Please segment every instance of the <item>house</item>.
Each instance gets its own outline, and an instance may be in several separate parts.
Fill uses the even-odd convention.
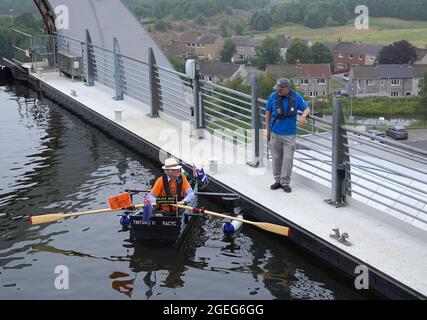
[[[375,64],[378,56],[383,47],[384,46],[378,45],[357,43],[353,42],[338,42],[337,45],[332,48],[333,57],[335,68],[335,72],[340,73],[346,72],[350,71],[352,65],[371,65]],[[333,42],[325,44],[326,45],[333,46]]]
[[[414,70],[414,89],[418,91],[418,96],[419,94],[419,93],[423,84],[424,79],[424,75],[427,74],[427,64],[422,64],[424,65],[418,64],[417,64],[413,66]]]
[[[176,46],[177,48],[173,50],[178,52],[180,56],[185,56],[185,58],[189,58],[195,55],[201,59],[206,59],[211,60],[219,58],[220,54],[224,44],[224,39],[220,36],[212,34],[203,35],[200,33],[190,32],[186,32],[181,34],[179,38],[176,42]]]
[[[241,75],[243,78],[244,79],[244,83],[250,85],[251,83],[251,77],[254,76],[257,78],[264,73],[262,72],[264,71],[259,70],[255,67],[245,66],[243,66],[243,71],[242,69]]]
[[[198,41],[199,46],[196,47],[196,54],[199,58],[211,60],[220,58],[220,53],[224,45],[224,40],[221,36],[212,34],[207,34],[209,35],[204,35],[199,38]]]
[[[330,64],[290,64],[288,65],[267,65],[266,71],[267,75],[276,78],[286,77],[294,81],[297,86],[304,95],[312,97],[327,95],[331,93],[332,89],[332,74]]]
[[[350,84],[351,90],[356,96],[383,95],[392,97],[415,96],[419,95],[420,88],[419,85],[422,81],[422,77],[425,71],[427,71],[427,65],[380,65],[376,66],[362,65],[354,65],[351,70],[350,75]]]
[[[419,65],[423,64],[427,64],[427,49],[422,49],[418,48],[416,49],[417,55],[417,61],[414,63]]]
[[[219,61],[200,61],[199,66],[200,64],[200,75],[202,80],[208,81],[214,83],[221,83],[227,80],[231,80],[235,79],[239,75],[244,76],[244,66],[239,64],[230,63],[226,63]]]
[[[236,47],[236,53],[232,58],[232,62],[243,61],[247,61],[251,60],[255,57],[256,53],[255,48],[261,45],[264,39],[265,38],[256,38],[252,35],[250,36],[232,36],[232,40]]]
[[[185,32],[180,35],[180,36],[176,42],[176,47],[175,51],[179,52],[181,56],[182,54],[187,58],[191,58],[195,53],[198,42],[198,40],[201,36],[201,34],[200,33],[190,32]]]
[[[289,48],[294,40],[288,36],[279,36],[278,39],[279,44],[280,48],[280,54],[282,58],[286,59],[286,55]],[[313,41],[309,40],[303,40],[305,44],[309,47],[310,47],[314,44]]]

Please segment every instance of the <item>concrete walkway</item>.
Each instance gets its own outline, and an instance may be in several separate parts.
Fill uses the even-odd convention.
[[[375,210],[356,205],[344,208],[335,209],[323,201],[331,197],[327,189],[295,173],[292,184],[293,192],[286,195],[282,190],[270,191],[269,186],[273,182],[271,170],[268,165],[257,169],[251,168],[245,164],[249,154],[242,146],[237,147],[205,132],[206,139],[200,141],[190,136],[192,131],[189,123],[182,124],[164,113],[160,118],[154,119],[148,118],[149,107],[127,97],[122,101],[113,101],[114,91],[98,84],[94,87],[88,87],[80,82],[74,82],[53,72],[44,74],[38,77],[46,83],[148,141],[164,149],[185,162],[208,168],[207,159],[214,157],[223,159],[218,168],[218,173],[208,173],[215,179],[291,221],[322,239],[400,282],[427,296],[427,233],[421,230],[387,216]],[[348,247],[331,238],[332,229],[338,227],[341,231],[349,233],[353,246]],[[124,109],[122,121],[116,122],[114,110]],[[71,96],[71,90],[76,91],[76,96]],[[235,155],[234,159],[230,156]]]

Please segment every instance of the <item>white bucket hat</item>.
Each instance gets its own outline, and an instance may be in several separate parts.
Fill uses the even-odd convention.
[[[168,158],[167,160],[166,158],[165,164],[162,168],[162,169],[169,170],[182,169],[182,167],[175,158]]]

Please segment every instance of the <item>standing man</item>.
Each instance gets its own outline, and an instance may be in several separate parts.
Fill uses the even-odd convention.
[[[290,81],[285,78],[280,78],[277,82],[273,89],[275,92],[271,94],[266,105],[266,117],[265,121],[266,125],[265,130],[266,137],[270,143],[273,165],[273,173],[275,182],[271,187],[272,191],[281,188],[288,194],[292,191],[290,185],[294,154],[297,128],[296,124],[298,110],[303,112],[299,120],[298,126],[302,127],[305,125],[307,118],[310,114],[310,110],[307,103],[300,94],[290,88]]]

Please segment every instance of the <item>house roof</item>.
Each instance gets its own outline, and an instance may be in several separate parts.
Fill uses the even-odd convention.
[[[379,78],[378,67],[373,65],[353,65],[352,67],[352,71],[354,75],[354,78],[359,79],[377,79]]]
[[[298,64],[297,67],[297,76],[300,77],[331,77],[331,69],[329,64]]]
[[[407,65],[379,65],[378,68],[380,78],[384,79],[388,78],[395,79],[412,79],[414,76],[414,70],[413,66]]]
[[[285,65],[281,64],[268,64],[266,68],[266,71],[267,75],[277,78],[286,77],[291,78],[296,77],[296,65],[294,64],[289,64]]]
[[[338,43],[332,50],[336,52],[340,52],[353,54],[357,54],[362,55],[360,54],[373,55],[377,56],[383,47],[384,46],[379,45],[367,44],[348,42],[338,42]]]
[[[427,49],[417,48],[416,49],[417,55],[417,59],[418,61],[423,59],[427,54]]]
[[[427,65],[425,64],[423,65],[415,65],[413,66],[414,72],[415,77],[418,78],[423,78],[425,73],[427,73]]]
[[[226,63],[218,61],[200,61],[200,73],[204,75],[211,75],[220,77],[229,78],[233,76],[238,70],[241,66],[240,64]]]
[[[178,42],[189,43],[187,42],[193,43],[197,42],[198,38],[199,38],[200,34],[195,32],[186,32],[182,33],[178,41]]]
[[[256,38],[252,35],[253,36],[233,36],[232,39],[233,43],[237,46],[241,46],[256,47],[260,45],[264,39],[262,38]]]
[[[198,41],[199,43],[204,44],[214,44],[216,40],[217,40],[219,36],[217,35],[212,34],[208,34],[201,37],[200,38]]]
[[[268,65],[266,70],[267,74],[278,78],[285,76],[291,78],[295,77],[302,78],[316,78],[331,77],[331,69],[329,64],[297,64],[279,65]]]
[[[290,37],[284,36],[280,37],[279,36],[278,40],[280,48],[289,48],[289,47],[291,44],[293,40]]]
[[[331,50],[332,50],[341,42],[337,41],[324,41],[323,44]]]

